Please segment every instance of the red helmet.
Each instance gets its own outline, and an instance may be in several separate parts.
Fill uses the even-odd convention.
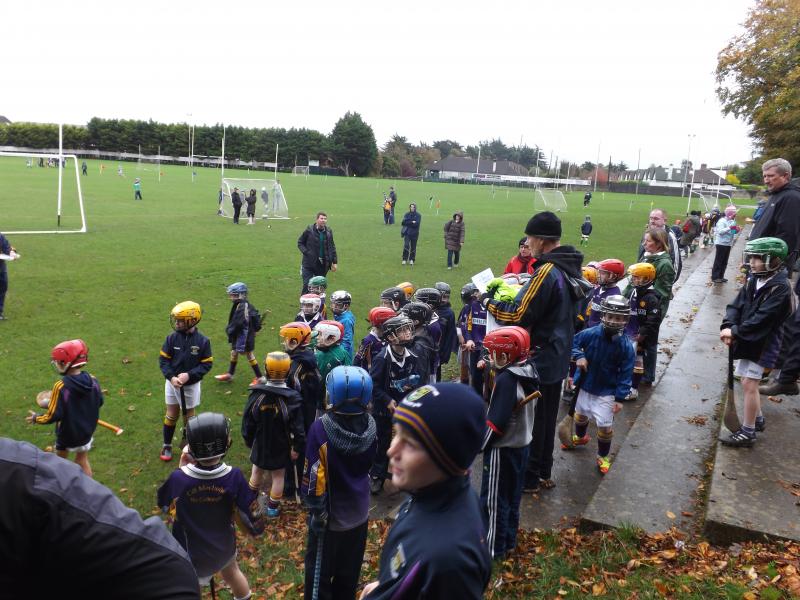
[[[510,363],[516,362],[528,355],[530,346],[530,337],[527,330],[518,326],[506,326],[494,330],[490,332],[484,337],[483,344],[490,353],[504,353],[508,355]]]
[[[598,274],[605,271],[611,275],[610,280],[602,281],[599,277],[598,280],[601,284],[606,283],[613,283],[625,276],[625,267],[623,262],[617,259],[611,258],[599,262],[597,266]]]
[[[84,341],[80,339],[75,339],[62,342],[55,346],[51,352],[51,359],[61,373],[64,373],[70,369],[85,365],[88,361],[88,348]]]
[[[375,307],[370,310],[368,316],[368,320],[373,327],[381,327],[385,321],[397,315],[394,310],[387,307],[382,306],[380,307]]]

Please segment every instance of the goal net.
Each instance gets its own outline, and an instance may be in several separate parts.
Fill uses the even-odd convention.
[[[292,172],[292,176],[303,176],[308,177],[309,173],[309,166],[294,166]]]
[[[234,211],[231,198],[233,193],[237,189],[242,202],[241,217],[245,218],[247,205],[246,199],[254,189],[257,200],[256,209],[256,215],[262,219],[289,219],[288,208],[282,188],[279,182],[273,179],[249,179],[223,178],[222,183],[222,196],[218,211],[219,216],[232,218]]]
[[[59,166],[59,154],[47,153],[0,152],[0,213],[3,219],[3,233],[16,235],[25,234],[82,233],[87,231],[81,184],[81,169],[77,156],[72,154],[61,154],[63,164]]]
[[[534,202],[534,207],[537,212],[542,211],[563,212],[567,212],[567,205],[564,194],[560,190],[550,189],[536,188]]]

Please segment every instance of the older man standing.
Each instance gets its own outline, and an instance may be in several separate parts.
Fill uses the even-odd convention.
[[[763,179],[768,191],[769,197],[763,212],[751,231],[749,238],[778,237],[787,243],[789,253],[786,263],[791,271],[797,259],[800,248],[800,186],[791,181],[792,168],[789,162],[781,158],[767,160],[762,166]],[[789,394],[794,395],[800,393],[797,382],[800,371],[800,309],[785,324],[783,351],[784,361],[778,379],[759,387],[760,393],[767,395]],[[800,294],[800,279],[794,290]]]
[[[667,220],[667,214],[665,210],[660,208],[655,208],[649,213],[648,229],[655,229],[664,230],[668,234],[669,246],[669,253],[675,273],[675,282],[679,277],[681,272],[682,266],[681,254],[677,238],[673,232],[666,226]],[[643,235],[638,254],[638,262],[642,262],[645,251],[644,246],[644,235]]]
[[[488,311],[502,324],[518,325],[530,330],[531,351],[540,379],[540,390],[542,395],[537,404],[534,423],[533,438],[530,445],[530,456],[525,476],[525,489],[553,488],[555,484],[551,478],[556,421],[563,380],[568,372],[579,295],[574,283],[580,278],[583,255],[571,246],[560,246],[561,221],[554,213],[548,211],[537,214],[529,220],[525,230],[531,252],[536,261],[532,277],[511,303],[487,298],[483,299]]]
[[[329,270],[337,271],[337,254],[332,231],[327,225],[327,214],[321,211],[317,213],[316,222],[308,226],[298,239],[297,245],[303,256],[301,264],[302,289],[301,295],[308,292],[307,285],[309,279],[315,276],[326,276]]]

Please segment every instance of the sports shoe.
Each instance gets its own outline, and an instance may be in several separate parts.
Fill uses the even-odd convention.
[[[756,432],[764,432],[766,427],[765,417],[761,416],[757,416],[755,419],[755,427],[754,427]]]
[[[607,456],[603,457],[604,456],[597,456],[597,465],[600,472],[603,475],[607,474],[610,469],[611,464],[610,460]]]
[[[572,435],[571,442],[571,446],[561,444],[562,450],[568,450],[573,449],[579,446],[587,445],[591,439],[587,432],[583,437],[579,437],[575,434]]]
[[[259,384],[261,382],[261,378],[257,377],[256,377],[251,381],[250,386],[254,386]]]
[[[277,518],[280,514],[280,509],[281,508],[278,507],[274,508],[267,508],[266,513],[267,517],[270,518]]]
[[[161,452],[160,457],[161,460],[166,462],[171,461],[173,456],[172,453],[172,449],[171,445],[164,445]]]
[[[404,265],[406,264],[406,260],[402,260],[401,264]]]
[[[448,270],[452,270],[452,266],[448,266],[447,269]]]
[[[623,400],[627,402],[637,400],[639,396],[638,391],[638,389],[632,388],[630,392]]]
[[[371,477],[369,485],[371,494],[376,495],[380,494],[383,488],[383,480],[377,478]]]
[[[6,320],[6,316],[5,318],[3,314],[0,314],[0,321],[2,320]]]
[[[227,373],[224,373],[219,375],[215,375],[214,378],[218,381],[224,382],[228,382],[232,381],[233,377],[231,374],[226,372]]]
[[[413,266],[414,265],[414,261],[412,260],[410,260],[409,263],[409,265]]]
[[[783,383],[779,381],[772,381],[774,382],[759,386],[759,390],[760,394],[773,396],[778,395],[797,395],[800,391],[796,382],[788,383]]]
[[[735,447],[752,447],[756,440],[755,434],[746,433],[743,429],[739,429],[737,432],[730,434],[727,438],[723,438],[720,440],[723,445]]]

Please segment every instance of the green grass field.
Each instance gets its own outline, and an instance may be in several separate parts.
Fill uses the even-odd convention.
[[[88,234],[7,236],[23,258],[8,265],[10,284],[5,313],[8,320],[0,323],[0,405],[4,412],[0,435],[32,442],[41,448],[54,444],[53,426],[29,426],[23,421],[38,391],[51,387],[57,375],[48,362],[51,347],[62,340],[83,337],[90,349],[89,368],[106,391],[102,418],[125,428],[121,438],[99,428],[90,457],[96,479],[114,490],[124,502],[146,515],[155,511],[155,491],[175,465],[159,461],[164,382],[157,364],[159,348],[170,329],[168,314],[175,303],[189,299],[199,302],[205,312],[199,328],[211,339],[215,357],[214,375],[227,367],[229,349],[224,332],[230,305],[224,290],[228,284],[241,280],[250,286],[250,298],[265,316],[265,326],[256,341],[259,359],[279,347],[277,328],[296,315],[300,286],[297,238],[319,210],[327,211],[339,254],[339,271],[330,275],[330,290],[350,290],[357,319],[356,342],[367,332],[365,317],[383,289],[406,279],[420,286],[444,280],[454,288],[454,305],[459,309],[458,290],[474,274],[490,266],[499,275],[513,253],[533,210],[533,192],[491,187],[364,179],[283,176],[281,180],[292,219],[235,226],[230,219],[216,217],[219,170],[200,168],[194,184],[187,168],[165,166],[161,183],[155,171],[137,171],[134,163],[125,164],[125,178],[116,177],[116,163],[107,162],[101,177],[98,162],[89,161],[89,176],[81,178],[88,225]],[[686,206],[681,199],[643,196],[631,204],[631,196],[596,193],[589,211],[582,209],[582,192],[568,194],[569,211],[563,214],[564,243],[577,244],[584,215],[591,214],[595,227],[585,260],[617,257],[628,263],[633,259],[652,203],[682,216]],[[57,169],[25,169],[25,158],[1,158],[0,167],[0,231],[55,228]],[[223,412],[233,420],[235,436],[228,462],[250,471],[246,450],[237,431],[251,373],[243,361],[233,384],[220,384],[209,376],[203,383],[202,410]],[[398,222],[409,202],[417,202],[423,221],[415,267],[401,266],[400,224],[386,228],[382,222],[382,194],[392,183],[398,191]],[[461,267],[447,271],[442,227],[456,210],[465,211],[466,237]],[[79,226],[74,170],[70,167],[64,173],[63,225],[72,228]],[[132,184],[134,176],[142,177],[144,201],[134,202]],[[247,173],[226,171],[230,177],[248,177]],[[269,178],[266,172],[249,176]],[[435,201],[442,203],[437,216]]]

